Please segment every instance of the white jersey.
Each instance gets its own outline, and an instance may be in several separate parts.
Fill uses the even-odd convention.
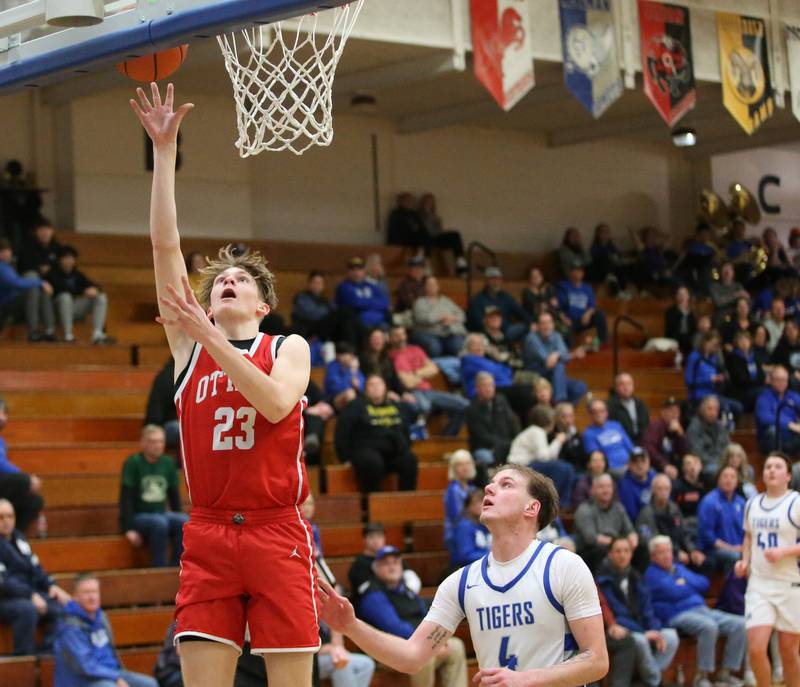
[[[767,549],[779,547],[793,546],[800,542],[800,493],[790,489],[784,496],[771,499],[765,493],[757,495],[748,501],[745,509],[744,528],[751,533],[751,579],[756,578],[760,581],[786,582],[800,585],[800,563],[796,557],[785,558],[775,563],[770,563],[763,554]]]
[[[592,575],[582,559],[573,553],[547,542],[534,540],[521,555],[511,561],[500,563],[490,554],[452,574],[440,585],[426,619],[454,632],[461,621],[466,617],[480,668],[504,667],[520,671],[551,666],[562,662],[577,652],[577,645],[569,630],[568,621],[601,614],[597,590]]]

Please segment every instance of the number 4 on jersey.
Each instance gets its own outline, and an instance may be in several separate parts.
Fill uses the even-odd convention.
[[[763,532],[758,532],[757,539],[757,546],[761,549],[774,548],[778,546],[778,534],[775,532],[769,532],[767,535],[766,542],[764,541]]]
[[[508,636],[502,637],[499,655],[499,666],[505,668],[515,672],[518,660],[516,655],[508,655],[508,648],[510,637]]]

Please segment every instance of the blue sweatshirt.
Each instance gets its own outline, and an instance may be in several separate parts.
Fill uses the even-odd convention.
[[[352,384],[353,372],[349,366],[346,367],[341,364],[337,358],[327,364],[324,382],[324,392],[326,397],[330,400],[334,399],[338,394],[351,388],[354,388]],[[354,374],[358,381],[357,391],[362,391],[364,387],[364,376],[360,369]]]
[[[0,475],[15,473],[19,473],[21,472],[20,468],[13,464],[9,459],[7,453],[7,445],[4,438],[0,436]]]
[[[732,545],[742,545],[744,536],[743,519],[746,500],[735,492],[729,501],[717,487],[703,497],[698,508],[698,544],[703,551],[708,552],[715,550],[714,542],[718,539]]]
[[[452,562],[454,566],[460,567],[480,559],[489,553],[491,544],[491,537],[487,528],[483,524],[477,523],[466,517],[462,517],[455,528],[453,545]]]
[[[372,327],[384,325],[389,322],[390,312],[390,305],[389,300],[385,293],[380,289],[366,281],[358,283],[348,280],[344,280],[337,286],[335,294],[335,301],[338,307],[351,309],[365,326]]]
[[[645,573],[644,582],[650,592],[655,613],[662,625],[668,625],[672,619],[681,613],[700,606],[705,606],[704,594],[709,590],[709,579],[703,575],[691,571],[682,564],[675,562],[671,570],[666,570],[654,564],[650,564]]]
[[[630,470],[626,470],[619,482],[617,486],[618,497],[629,516],[632,522],[635,522],[641,510],[650,502],[652,481],[656,474],[651,468],[645,480],[641,481],[633,476]]]
[[[557,286],[557,296],[560,308],[568,318],[574,322],[580,319],[587,310],[596,308],[596,302],[594,293],[592,288],[588,283],[583,283],[576,285],[568,280],[563,280]]]
[[[716,385],[712,378],[720,372],[717,367],[717,357],[704,357],[698,350],[691,352],[687,359],[684,378],[688,391],[689,401],[699,401],[707,396],[716,393]]]
[[[380,630],[396,636],[408,639],[415,631],[416,625],[402,618],[388,597],[386,593],[375,588],[379,586],[374,584],[362,598],[358,607],[359,617]],[[427,605],[419,596],[408,590],[402,582],[397,588],[387,592],[400,596],[406,597],[407,606],[418,608],[417,616],[421,619],[427,614]]]
[[[570,361],[570,354],[562,336],[559,332],[553,331],[549,337],[545,338],[534,332],[527,334],[523,343],[523,354],[524,368],[544,374],[547,369],[546,365],[547,357],[554,352],[559,352],[559,362],[564,363]]]
[[[43,282],[40,278],[22,278],[11,265],[4,262],[0,262],[0,307],[10,303],[26,290],[41,286]]]
[[[65,616],[59,625],[54,650],[55,658],[54,687],[83,687],[93,682],[103,680],[116,681],[120,676],[121,666],[113,645],[113,637],[110,625],[106,616],[102,610],[98,610],[93,620],[75,601],[69,601],[65,607]]]
[[[588,456],[593,451],[600,451],[606,456],[610,469],[622,469],[628,463],[630,453],[634,447],[633,443],[620,423],[612,420],[608,420],[600,427],[591,424],[584,432],[583,436],[584,448]]]
[[[759,438],[763,438],[767,431],[775,427],[778,407],[782,400],[771,387],[766,387],[758,397],[755,406],[755,412],[758,434]],[[800,394],[791,390],[787,389],[783,399],[786,403],[781,410],[780,425],[782,437],[786,437],[794,434],[787,426],[792,422],[797,422],[800,411]]]
[[[479,372],[485,371],[493,375],[496,387],[500,388],[511,386],[513,377],[513,371],[511,367],[482,356],[468,354],[461,357],[461,377],[464,388],[468,398],[475,398],[475,378]]]
[[[632,611],[621,592],[620,585],[617,577],[610,573],[610,567],[607,563],[601,567],[597,579],[597,583],[615,617],[617,623],[633,632],[642,633],[652,630],[660,630],[662,626],[655,612],[650,591],[638,574],[629,570],[627,575],[628,583],[628,595],[634,597],[638,602],[638,619],[632,615]]]
[[[476,487],[470,483],[466,488],[457,480],[451,480],[448,485],[444,497],[445,514],[444,531],[444,537],[445,545],[449,546],[452,540],[454,531],[463,511],[466,498]]]

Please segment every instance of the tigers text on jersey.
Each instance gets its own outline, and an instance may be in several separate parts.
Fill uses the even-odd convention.
[[[793,546],[800,542],[800,493],[790,489],[784,496],[771,500],[764,492],[750,499],[745,509],[745,529],[751,533],[751,577],[779,582],[800,583],[800,561],[795,557],[785,558],[775,563],[770,563],[765,556],[765,551],[771,548]]]
[[[601,611],[594,579],[584,562],[576,555],[551,543],[534,540],[521,555],[509,562],[499,563],[490,554],[450,575],[440,586],[425,620],[436,623],[453,633],[464,617],[468,622],[480,668],[504,667],[521,671],[551,666],[562,662],[576,653],[577,645],[570,632],[568,621],[599,615]]]
[[[282,421],[273,424],[256,411],[239,391],[208,352],[196,343],[186,373],[175,394],[184,467],[189,495],[193,505],[216,509],[255,510],[301,504],[308,495],[308,483],[303,457],[303,411],[307,399],[302,399]],[[261,372],[270,374],[281,337],[273,337],[260,332],[248,349],[238,349]]]

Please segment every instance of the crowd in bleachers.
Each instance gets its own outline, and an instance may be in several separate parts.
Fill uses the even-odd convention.
[[[763,454],[778,449],[800,457],[800,284],[795,253],[784,250],[773,231],[764,232],[765,270],[745,259],[753,247],[736,224],[720,264],[706,227],[700,227],[680,259],[668,251],[656,229],[642,230],[636,252],[627,256],[611,239],[608,225],[599,224],[588,252],[577,229],[569,228],[556,255],[561,277],[549,284],[541,267],[531,268],[523,291],[511,294],[497,265],[484,269],[482,286],[463,307],[445,293],[428,265],[434,248],[452,253],[456,275],[467,268],[460,234],[444,228],[429,194],[419,201],[403,193],[390,219],[390,240],[409,248],[405,276],[390,291],[379,254],[351,257],[331,299],[327,295],[327,275],[314,269],[292,303],[290,324],[273,314],[261,329],[299,333],[310,341],[313,365],[324,368],[323,384],[309,383],[305,453],[308,464],[320,463],[326,424],[335,418],[334,445],[339,462],[351,465],[362,493],[382,491],[393,472],[400,491],[416,490],[419,466],[414,444],[433,435],[464,437],[463,448],[449,456],[450,481],[444,496],[444,541],[453,568],[482,558],[492,542],[480,520],[481,490],[494,466],[509,462],[530,466],[553,479],[561,501],[561,517],[539,536],[577,551],[597,575],[612,662],[611,685],[622,687],[635,679],[655,687],[677,652],[679,635],[697,638],[696,686],[749,684],[742,607],[725,601],[742,597],[741,582],[729,573],[741,554],[744,501],[756,492],[754,469],[743,447],[731,442],[731,431],[752,417]],[[50,631],[43,646],[34,647],[34,627],[60,619],[65,632],[78,632],[80,624],[102,627],[102,612],[61,590],[38,564],[24,535],[41,518],[41,480],[14,467],[0,436],[0,500],[0,526],[4,510],[11,510],[11,524],[0,532],[0,620],[13,626],[15,655],[53,650]],[[15,266],[10,245],[0,239],[0,314],[26,322],[31,342],[54,340],[58,319],[65,341],[75,340],[71,322],[92,313],[92,342],[105,343],[106,296],[76,266],[77,251],[54,241],[52,227],[44,220],[35,227]],[[140,451],[126,460],[121,477],[120,529],[133,547],[148,546],[153,566],[174,565],[180,553],[183,516],[175,460],[164,452],[178,446],[171,361],[159,372],[150,394]],[[609,344],[608,320],[597,291],[625,300],[649,290],[674,290],[674,302],[664,313],[664,335],[656,345],[673,352],[686,382],[685,398],[670,397],[654,408],[636,393],[636,372],[620,371],[605,401],[581,379],[580,362]],[[424,616],[427,602],[418,577],[403,567],[402,551],[387,544],[379,522],[364,527],[364,551],[350,569],[349,588],[361,617],[388,632],[407,637]],[[368,685],[375,664],[344,651],[341,637],[327,636],[319,670],[326,676],[349,664],[337,685]],[[432,686],[437,672],[446,685],[467,685],[464,646],[456,638],[412,684]],[[112,651],[97,660],[121,676]],[[576,417],[585,401],[589,424],[580,432]],[[197,254],[186,258],[191,277],[202,263]],[[721,662],[715,656],[717,637],[727,638]],[[66,633],[56,650],[69,653],[71,644]],[[0,401],[0,431],[8,419],[5,404]],[[794,484],[800,483],[800,463],[795,463]],[[83,580],[94,594],[96,579]]]

